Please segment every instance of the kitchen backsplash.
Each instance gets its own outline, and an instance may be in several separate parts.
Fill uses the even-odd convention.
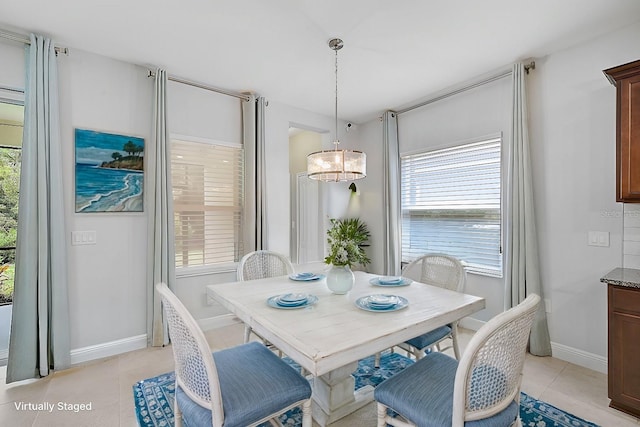
[[[640,269],[640,204],[624,203],[623,208],[623,268],[629,268]]]

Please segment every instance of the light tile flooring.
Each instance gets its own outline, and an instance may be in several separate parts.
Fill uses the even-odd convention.
[[[65,426],[121,426],[132,427],[137,425],[133,407],[132,385],[140,380],[173,370],[172,349],[168,348],[150,348],[92,362],[53,374],[43,379],[5,385],[6,368],[0,368],[0,426]],[[540,358],[528,355],[525,366],[522,390],[530,395],[604,427],[615,426],[640,426],[640,420],[609,408],[607,394],[607,379],[605,375],[553,358]],[[240,343],[244,328],[239,324],[207,332],[207,337],[213,350],[224,348]],[[375,406],[371,404],[333,425],[339,427],[375,426]],[[21,402],[37,404],[47,402],[57,407],[51,412],[41,411],[16,410],[16,404]],[[91,411],[78,412],[59,410],[57,402],[73,404],[82,403],[91,403]],[[464,347],[472,335],[470,331],[461,330],[461,346]]]

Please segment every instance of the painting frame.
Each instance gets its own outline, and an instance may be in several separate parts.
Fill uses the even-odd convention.
[[[74,128],[75,170],[75,197],[74,201],[76,213],[144,213],[144,161],[145,141],[143,137],[81,128]]]

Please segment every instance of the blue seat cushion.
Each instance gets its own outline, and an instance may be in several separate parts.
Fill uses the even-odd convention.
[[[421,350],[427,347],[430,347],[444,338],[451,334],[452,328],[448,325],[446,325],[411,339],[405,342],[416,348]]]
[[[262,344],[257,342],[252,342],[212,353],[218,373],[225,418],[224,427],[244,427],[299,401],[310,398],[311,390],[310,383],[295,370],[279,358]],[[176,397],[186,427],[212,426],[212,414],[210,409],[204,408],[191,400],[179,386],[176,390]]]
[[[374,399],[390,408],[419,427],[450,427],[452,422],[453,392],[455,375],[458,365],[458,361],[440,352],[433,352],[423,358],[377,386],[374,392]],[[468,427],[503,427],[510,426],[515,420],[518,414],[518,405],[514,400],[509,406],[499,413],[491,417],[464,423]]]

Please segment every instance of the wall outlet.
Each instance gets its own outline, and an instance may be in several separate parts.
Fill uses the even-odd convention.
[[[71,241],[72,245],[96,245],[96,231],[71,231]]]

